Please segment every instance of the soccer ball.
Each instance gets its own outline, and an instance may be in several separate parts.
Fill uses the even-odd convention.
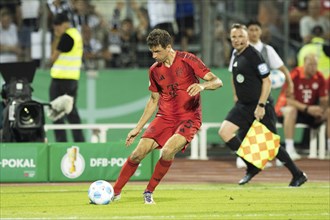
[[[283,86],[285,82],[285,74],[281,71],[277,69],[274,69],[270,71],[270,77],[272,85],[272,88],[275,89],[279,88]]]
[[[109,182],[102,180],[97,180],[90,185],[88,192],[88,196],[92,204],[101,205],[105,205],[111,203],[113,199],[114,195],[114,191],[112,186]]]

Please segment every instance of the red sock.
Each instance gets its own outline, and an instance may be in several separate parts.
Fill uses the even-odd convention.
[[[118,178],[114,185],[114,191],[115,195],[120,194],[122,189],[128,181],[130,178],[135,172],[138,167],[139,163],[136,163],[134,162],[128,157],[121,170]]]
[[[147,187],[146,190],[147,191],[153,192],[154,190],[157,186],[161,180],[165,175],[168,171],[173,161],[174,160],[167,161],[160,158],[155,167],[155,169]]]

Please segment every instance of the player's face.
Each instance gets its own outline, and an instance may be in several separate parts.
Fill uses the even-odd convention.
[[[56,36],[61,36],[65,31],[65,27],[63,23],[59,25],[55,25],[53,26],[54,28],[54,32]]]
[[[231,41],[232,45],[238,52],[241,51],[247,47],[249,42],[248,39],[248,35],[247,31],[241,28],[233,28],[230,33]]]
[[[318,63],[316,58],[314,57],[309,57],[308,59],[307,57],[304,63],[305,75],[310,77],[314,75],[317,71],[317,67]]]
[[[261,28],[257,25],[250,25],[248,28],[248,35],[249,41],[253,43],[257,43],[259,40],[262,33]]]
[[[168,46],[165,48],[164,48],[160,45],[150,48],[150,50],[152,54],[152,58],[156,60],[157,62],[164,63],[167,59],[170,52],[170,46]]]

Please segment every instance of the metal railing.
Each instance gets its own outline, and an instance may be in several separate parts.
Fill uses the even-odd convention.
[[[46,124],[45,127],[45,131],[51,130],[62,129],[78,129],[99,130],[99,142],[103,143],[107,142],[107,131],[115,129],[131,129],[135,128],[136,124],[134,123],[115,123],[111,124],[56,124],[58,125]],[[208,129],[213,128],[219,128],[222,123],[203,123],[198,133],[194,138],[191,143],[191,150],[190,159],[204,160],[208,160],[207,151],[207,135]],[[314,158],[325,159],[326,151],[326,146],[325,139],[326,127],[324,123],[317,129],[311,129],[310,134],[310,147],[309,158]],[[309,126],[305,124],[298,123],[295,128],[306,128]],[[276,123],[277,128],[282,128],[282,124]],[[145,128],[149,125],[147,124],[144,128]]]

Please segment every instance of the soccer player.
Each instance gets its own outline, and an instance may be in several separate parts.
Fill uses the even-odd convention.
[[[270,71],[261,54],[253,47],[249,45],[248,34],[246,26],[241,24],[234,24],[231,29],[230,35],[232,45],[234,49],[229,69],[232,73],[232,80],[235,104],[226,117],[219,130],[219,134],[231,150],[237,151],[252,124],[255,119],[261,122],[272,132],[276,134],[276,117],[273,105],[273,101],[270,95],[271,87],[271,82],[269,78]],[[286,151],[284,147],[280,146],[277,157],[289,170],[293,177],[288,186],[298,187],[307,181],[307,177],[294,163]],[[247,165],[246,175],[239,181],[240,186],[247,183],[261,170],[250,163],[244,160]]]
[[[147,44],[156,62],[150,67],[149,74],[149,88],[151,94],[143,113],[135,128],[130,131],[127,136],[126,141],[127,146],[131,145],[158,107],[157,114],[144,133],[138,144],[125,163],[122,168],[118,178],[114,185],[114,189],[115,195],[114,200],[119,200],[122,189],[136,170],[140,163],[148,153],[157,148],[161,148],[162,152],[161,156],[154,169],[153,174],[143,194],[145,204],[154,204],[153,193],[155,189],[169,169],[173,161],[176,154],[180,151],[184,151],[199,129],[201,125],[201,106],[200,93],[204,90],[214,90],[222,86],[222,81],[210,71],[201,60],[194,55],[187,52],[175,51],[172,47],[171,43],[172,37],[167,31],[159,29],[155,29],[149,33],[147,40]],[[199,78],[206,80],[202,83],[199,83]]]
[[[304,66],[294,68],[291,72],[291,76],[294,83],[294,97],[290,98],[285,96],[286,86],[282,87],[282,89],[277,102],[275,108],[279,121],[283,123],[285,141],[287,149],[290,147],[291,151],[296,152],[294,144],[294,132],[296,123],[301,123],[306,124],[313,128],[317,128],[323,124],[326,120],[326,111],[328,104],[328,93],[327,82],[322,73],[317,69],[318,63],[318,59],[316,54],[311,53],[306,55],[304,59]]]

